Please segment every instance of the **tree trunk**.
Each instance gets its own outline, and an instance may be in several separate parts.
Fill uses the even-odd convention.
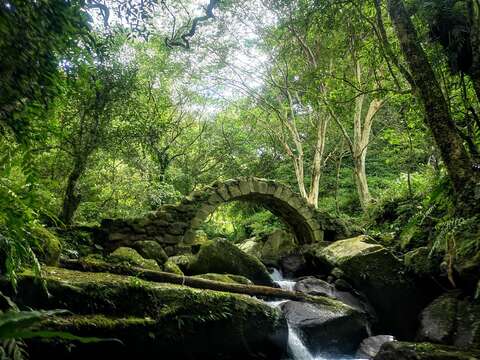
[[[372,198],[370,194],[368,185],[367,180],[365,165],[366,156],[366,152],[365,150],[361,156],[354,158],[354,172],[356,185],[360,203],[363,210],[366,211],[368,207],[368,205],[372,202]]]
[[[72,270],[77,270],[91,272],[96,272],[109,273],[128,276],[134,276],[148,281],[183,285],[195,288],[249,295],[254,296],[312,302],[321,304],[325,304],[332,300],[318,296],[313,296],[298,292],[291,291],[265,286],[226,283],[188,276],[183,276],[165,272],[145,269],[141,268],[124,265],[115,265],[104,262],[97,262],[93,263],[80,260],[63,259],[61,262],[62,267]]]
[[[67,225],[71,225],[76,211],[81,201],[81,195],[77,194],[77,185],[79,178],[84,174],[85,168],[82,161],[76,161],[73,169],[68,178],[64,197],[63,201],[62,210],[59,217],[63,224]]]
[[[446,167],[455,192],[459,208],[469,211],[479,207],[478,202],[474,199],[475,182],[471,161],[456,130],[455,125],[450,115],[447,103],[427,57],[421,46],[415,29],[402,0],[388,0],[388,10],[394,26],[400,44],[401,50],[409,67],[416,90],[423,103],[426,116],[425,120],[432,133]]]
[[[311,183],[309,193],[307,198],[307,202],[312,205],[316,208],[318,208],[319,185],[322,172],[322,166],[324,155],[325,148],[326,132],[329,120],[328,118],[324,118],[320,114],[317,121],[317,136],[313,162],[312,171]]]

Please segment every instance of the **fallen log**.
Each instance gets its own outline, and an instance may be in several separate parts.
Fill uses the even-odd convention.
[[[188,286],[194,288],[226,292],[255,296],[266,298],[284,299],[297,301],[310,302],[320,304],[330,305],[333,300],[326,297],[318,296],[313,296],[299,292],[264,286],[227,283],[188,276],[183,276],[165,272],[145,269],[122,264],[110,264],[105,262],[99,261],[94,262],[81,260],[61,259],[60,266],[67,269],[80,271],[102,273],[110,273],[119,275],[134,276],[149,281],[153,282],[174,284]]]

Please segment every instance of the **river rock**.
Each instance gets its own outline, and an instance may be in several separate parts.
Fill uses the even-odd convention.
[[[457,315],[457,310],[460,293],[456,291],[447,293],[436,299],[422,311],[420,321],[420,327],[418,335],[418,340],[442,343],[451,343],[455,330]]]
[[[480,301],[466,297],[459,291],[452,291],[442,295],[436,299],[423,310],[421,316],[421,324],[418,335],[419,341],[427,341],[452,345],[462,348],[480,348]]]
[[[350,306],[359,311],[372,313],[368,306],[363,302],[356,296],[350,292],[338,290],[335,285],[329,283],[320,279],[313,277],[305,277],[298,281],[294,286],[294,290],[311,295],[318,296],[325,296],[339,301]]]
[[[377,354],[384,343],[394,341],[394,337],[390,335],[379,335],[373,336],[367,338],[362,341],[358,350],[357,349],[356,357],[362,359],[373,359]]]
[[[467,297],[459,301],[457,308],[457,321],[455,335],[453,342],[453,345],[461,348],[473,348],[480,349],[480,299],[472,299]]]
[[[224,239],[216,239],[201,245],[200,250],[190,265],[189,272],[196,275],[208,273],[232,274],[245,276],[256,284],[272,286],[273,282],[270,277],[266,267],[255,257],[249,255],[242,251],[232,243]]]
[[[383,344],[380,350],[374,359],[377,360],[478,360],[480,357],[480,351],[466,351],[454,347],[429,343],[415,343],[394,341]]]
[[[332,268],[337,267],[341,269],[350,283],[359,291],[366,295],[379,317],[378,332],[390,333],[402,339],[410,339],[415,335],[417,327],[419,313],[428,302],[429,298],[416,285],[413,278],[407,275],[403,264],[390,252],[379,244],[369,243],[367,237],[360,236],[355,238],[338,241],[317,252],[316,255],[323,263]]]
[[[311,353],[340,354],[353,354],[362,340],[367,336],[367,324],[364,314],[338,301],[330,300],[324,304],[315,304],[292,301],[288,301],[282,304],[281,307],[291,327],[299,331],[304,342]]]
[[[0,291],[5,292],[22,308],[67,309],[73,313],[47,320],[42,324],[43,328],[56,331],[62,331],[81,336],[119,339],[123,344],[115,341],[87,344],[69,340],[37,340],[29,342],[29,350],[32,360],[48,358],[52,360],[69,359],[111,359],[151,358],[191,360],[212,359],[237,359],[264,358],[279,359],[285,354],[287,339],[287,324],[282,313],[261,301],[247,296],[192,288],[170,284],[149,282],[132,277],[101,273],[88,273],[48,267],[44,269],[44,278],[50,295],[48,295],[32,273],[20,274],[18,278],[18,291],[14,294],[7,279],[0,277]]]

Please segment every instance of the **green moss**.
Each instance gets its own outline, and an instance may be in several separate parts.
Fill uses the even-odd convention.
[[[194,277],[210,280],[228,283],[250,284],[252,284],[252,282],[248,279],[242,276],[236,275],[224,274],[209,273],[205,274],[195,275]]]
[[[33,227],[31,231],[31,235],[34,239],[34,243],[33,250],[40,261],[48,265],[53,265],[57,264],[61,253],[62,248],[62,244],[55,234],[50,231],[41,225],[38,225]]]
[[[178,255],[170,257],[169,260],[178,266],[181,270],[183,272],[186,274],[190,274],[190,267],[191,263],[195,260],[195,256],[192,254],[185,254],[181,255]]]
[[[215,291],[194,289],[184,286],[149,282],[126,276],[97,273],[89,273],[46,267],[44,277],[51,296],[46,296],[30,272],[19,275],[18,291],[13,298],[21,306],[47,309],[60,308],[68,309],[77,315],[51,320],[49,323],[52,330],[67,331],[79,336],[118,338],[126,345],[125,351],[139,349],[146,352],[161,351],[163,355],[173,353],[182,353],[190,351],[229,353],[237,353],[248,352],[252,349],[265,346],[269,336],[286,330],[286,324],[281,312],[256,299],[246,296]],[[0,292],[8,284],[0,282]],[[221,356],[206,358],[222,358]]]
[[[62,318],[58,317],[52,320],[50,320],[44,323],[46,325],[55,325],[56,327],[61,326],[68,326],[72,329],[77,330],[86,327],[90,327],[101,328],[107,330],[112,330],[133,326],[142,325],[142,326],[155,324],[155,320],[148,318],[129,317],[125,318],[120,318],[108,317],[104,315],[99,314],[95,315],[75,315]]]
[[[156,261],[160,266],[168,260],[168,257],[161,245],[155,241],[149,240],[143,241],[137,241],[132,244],[132,247],[137,250],[140,255],[146,259],[151,259]]]
[[[179,275],[183,276],[184,274],[183,272],[177,264],[169,259],[163,265],[163,271]]]
[[[125,247],[120,247],[108,256],[108,261],[114,263],[126,263],[130,265],[152,270],[159,270],[160,268],[155,260],[143,258],[137,251],[131,248]]]
[[[378,360],[407,360],[411,359],[422,360],[474,360],[479,358],[480,352],[474,350],[468,351],[449,346],[429,343],[414,343],[393,341],[385,344],[381,349],[379,354],[374,358]]]

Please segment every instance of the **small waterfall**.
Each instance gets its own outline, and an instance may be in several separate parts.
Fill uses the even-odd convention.
[[[302,341],[295,330],[288,324],[288,350],[290,354],[294,360],[315,360],[316,358],[312,356],[312,355]]]
[[[299,335],[298,331],[293,327],[288,324],[288,353],[292,360],[347,360],[347,358],[339,358],[337,357],[333,358],[313,355],[305,345]],[[293,291],[296,282],[292,280],[288,280],[284,278],[282,273],[277,269],[273,269],[273,272],[270,274],[273,281],[279,285],[282,289],[286,290]],[[289,300],[280,300],[278,301],[273,301],[267,302],[270,306],[274,307],[278,307]],[[356,359],[348,358],[351,360],[355,360]]]
[[[293,291],[296,282],[292,280],[290,280],[284,279],[283,274],[277,269],[273,269],[273,272],[271,273],[271,277],[273,281],[279,285],[282,289],[286,290]]]
[[[293,360],[317,360],[310,352],[304,344],[296,330],[288,324],[288,351],[290,356],[292,356]],[[283,278],[283,274],[277,269],[273,269],[273,273],[271,273],[271,277],[274,282],[278,284],[281,288],[286,290],[293,291],[295,285],[295,281],[291,280],[287,280]],[[289,300],[282,300],[280,301],[272,301],[267,303],[273,307],[277,307]]]

